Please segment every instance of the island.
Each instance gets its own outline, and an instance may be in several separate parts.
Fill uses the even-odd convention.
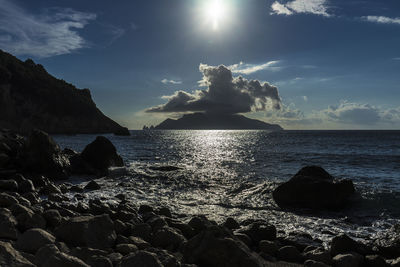
[[[112,133],[120,135],[129,135],[128,129],[120,125],[103,114],[96,106],[93,100],[89,89],[79,89],[63,80],[54,77],[48,73],[42,65],[36,64],[33,60],[29,59],[24,62],[10,54],[0,50],[0,128],[5,128],[17,131],[21,133],[27,133],[36,128],[47,132],[51,134],[79,134],[102,133]]]
[[[242,115],[234,114],[226,114],[204,113],[198,113],[184,114],[181,118],[175,120],[173,119],[167,119],[162,122],[153,129],[160,130],[227,130],[261,130],[280,131],[284,129],[281,126],[276,124],[270,124],[259,120],[253,119],[248,118]]]

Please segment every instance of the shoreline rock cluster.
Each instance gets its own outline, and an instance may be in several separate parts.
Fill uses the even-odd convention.
[[[26,147],[36,150],[37,146],[30,143],[35,137],[24,138],[8,131],[0,131],[0,266],[108,266],[166,266],[170,267],[221,266],[400,266],[400,227],[394,227],[386,238],[369,245],[358,242],[343,234],[338,235],[332,239],[329,249],[324,248],[321,241],[301,232],[285,233],[279,232],[266,220],[246,220],[238,223],[234,218],[227,218],[221,225],[201,215],[192,217],[172,212],[166,207],[154,207],[138,203],[122,194],[109,197],[118,200],[110,202],[106,199],[86,199],[85,192],[92,190],[102,190],[94,179],[85,186],[69,184],[67,180],[55,183],[60,177],[50,175],[50,170],[67,175],[73,171],[101,175],[105,174],[105,166],[120,165],[122,160],[104,137],[99,137],[81,153],[67,150],[60,151],[50,137],[39,146],[41,151],[47,151],[51,156],[43,173],[34,168],[28,168],[19,161],[44,163],[44,158],[37,158],[38,154],[28,152]],[[88,160],[86,152],[91,160],[97,157],[98,163],[103,162],[101,167]],[[39,135],[44,141],[45,133],[36,132],[32,135]]]

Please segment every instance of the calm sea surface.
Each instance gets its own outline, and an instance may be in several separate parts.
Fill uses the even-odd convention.
[[[297,231],[305,231],[325,241],[330,240],[333,233],[346,232],[356,238],[369,240],[400,220],[400,131],[287,131],[272,133],[265,131],[214,131],[132,131],[129,137],[106,135],[114,144],[125,161],[126,169],[118,169],[114,171],[112,177],[102,180],[105,189],[100,192],[91,193],[90,197],[111,196],[123,192],[140,203],[158,204],[168,206],[174,211],[186,214],[204,214],[219,222],[228,216],[232,216],[239,220],[250,218],[260,218],[268,220],[284,232]],[[349,178],[353,180],[360,195],[350,207],[340,212],[328,212],[310,213],[306,211],[296,212],[281,211],[275,204],[272,198],[272,190],[280,183],[286,181],[302,167],[311,164],[321,166],[337,178]],[[95,135],[77,135],[75,136],[55,136],[55,140],[63,147],[68,147],[80,151],[89,143],[95,139]],[[157,168],[161,166],[173,166],[179,168],[172,171],[164,171]]]

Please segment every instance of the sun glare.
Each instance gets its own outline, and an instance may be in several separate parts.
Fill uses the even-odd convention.
[[[225,4],[222,0],[211,0],[206,3],[205,8],[205,14],[207,22],[207,23],[211,25],[213,30],[215,31],[219,29],[220,25],[220,24],[224,19],[226,15],[227,9],[227,8]]]

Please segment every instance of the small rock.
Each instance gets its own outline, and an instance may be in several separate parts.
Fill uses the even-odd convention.
[[[128,255],[122,259],[120,267],[142,266],[151,267],[161,267],[163,266],[155,254],[148,252],[144,251],[140,251],[136,254]]]
[[[273,241],[265,240],[263,240],[259,242],[259,248],[260,252],[264,253],[268,255],[275,256],[277,253],[278,252],[278,248],[277,244]]]
[[[75,257],[59,251],[57,247],[53,244],[49,244],[51,245],[46,245],[39,249],[35,256],[35,263],[40,267],[52,267],[57,266],[64,267],[90,267],[81,260]]]
[[[54,209],[49,209],[45,211],[44,210],[43,216],[46,221],[47,225],[51,227],[55,227],[59,225],[61,221],[62,218],[58,210]]]
[[[147,205],[143,205],[145,204],[141,205],[140,206],[138,212],[139,214],[143,214],[149,212],[153,212],[153,208],[151,206]]]
[[[228,217],[224,223],[223,226],[229,229],[231,229],[231,230],[240,228],[240,226],[238,222],[234,219],[230,217]]]
[[[140,250],[146,249],[147,248],[152,246],[149,243],[138,237],[131,236],[129,237],[128,238],[132,244],[136,245]]]
[[[311,250],[304,253],[305,258],[308,259],[313,260],[318,262],[322,262],[328,265],[330,265],[332,264],[332,260],[330,252],[328,251],[323,250],[319,249],[313,249],[315,250]]]
[[[17,247],[21,250],[28,253],[34,253],[43,246],[47,244],[51,244],[55,242],[55,237],[49,233],[41,229],[35,228],[34,229],[30,229],[25,232],[18,238],[17,243]]]
[[[154,234],[153,238],[153,242],[152,242],[154,246],[164,248],[171,251],[174,251],[180,247],[185,240],[185,238],[179,233],[175,229],[168,227],[164,227],[159,230],[155,233]]]
[[[386,267],[390,265],[388,264],[387,264],[384,258],[378,255],[366,255],[364,261],[364,266],[369,267]]]
[[[12,180],[0,180],[0,190],[7,191],[15,192],[18,191],[18,185],[16,181]]]
[[[239,231],[239,233],[243,233],[249,236],[255,244],[257,244],[262,240],[270,240],[272,241],[276,239],[276,230],[275,226],[264,222],[254,222],[249,225],[243,229]]]
[[[352,239],[346,235],[344,234],[340,234],[332,239],[331,246],[331,256],[335,256],[339,254],[343,254],[351,252],[356,252],[360,254],[366,254],[366,249],[365,245],[358,242]]]
[[[19,204],[19,201],[14,197],[6,193],[0,193],[0,207],[5,207],[7,208],[14,205],[15,204]]]
[[[324,263],[312,260],[307,260],[304,262],[304,266],[307,267],[328,267],[331,266]]]
[[[25,179],[19,183],[18,184],[18,191],[21,193],[25,193],[34,192],[35,190],[35,189],[34,185],[32,181],[28,179]]]
[[[357,253],[352,253],[348,254],[340,254],[336,255],[333,259],[333,266],[338,267],[356,267],[361,266],[361,265],[363,262],[363,256]]]
[[[89,266],[102,267],[113,267],[113,264],[111,260],[106,257],[102,256],[93,256],[87,260],[87,264],[91,265]]]
[[[301,254],[297,248],[293,246],[285,246],[283,247],[282,247],[278,250],[277,255],[278,259],[285,261],[292,262],[302,263],[303,262],[303,258]]]
[[[97,190],[101,189],[101,186],[95,181],[93,180],[89,182],[84,188],[84,190],[88,190],[90,191]]]
[[[23,257],[21,253],[14,249],[11,244],[6,242],[0,241],[0,266],[9,266],[28,267],[32,267],[36,266],[34,265],[24,257]]]
[[[171,211],[166,207],[162,207],[158,210],[158,214],[170,218],[172,217]]]
[[[16,230],[17,221],[9,210],[4,208],[0,208],[0,238],[3,239],[9,239],[16,240],[17,238],[17,228]]]
[[[138,251],[138,247],[136,245],[132,244],[120,244],[116,246],[115,251],[121,253],[123,255],[127,255],[131,253],[137,252]]]

